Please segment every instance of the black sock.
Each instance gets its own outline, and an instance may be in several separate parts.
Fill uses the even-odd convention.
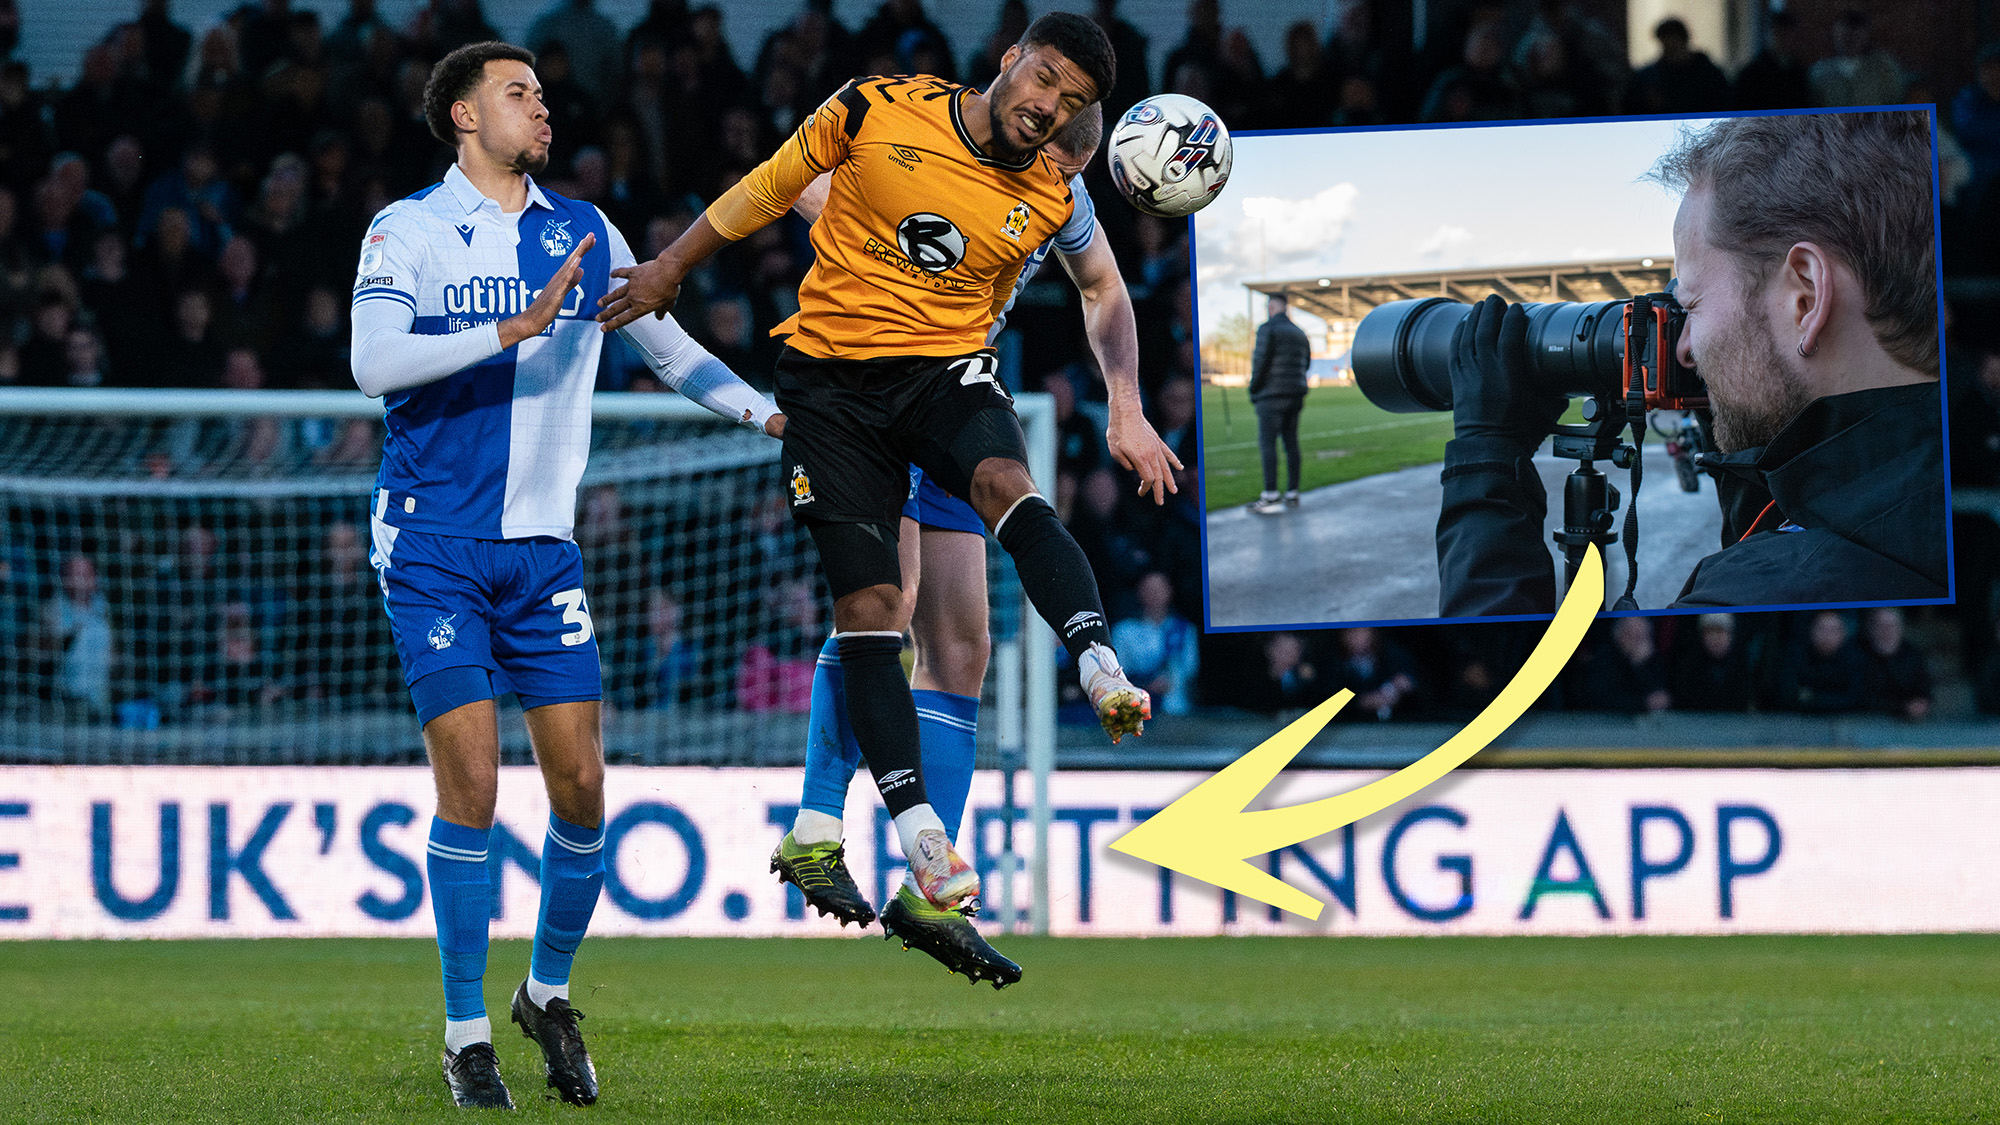
[[[1032,495],[1020,500],[999,526],[997,539],[1014,561],[1023,590],[1038,611],[1056,632],[1072,658],[1080,656],[1094,642],[1110,647],[1110,634],[1097,584],[1087,558],[1044,498]]]
[[[922,777],[919,729],[913,697],[901,663],[902,638],[897,635],[857,634],[836,634],[848,720],[862,754],[876,780],[882,799],[892,817],[928,801]]]

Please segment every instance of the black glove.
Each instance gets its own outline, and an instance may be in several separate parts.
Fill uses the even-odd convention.
[[[1467,314],[1455,330],[1450,373],[1456,438],[1503,438],[1529,452],[1540,445],[1567,406],[1566,396],[1538,391],[1531,381],[1527,340],[1528,318],[1523,305],[1506,303],[1499,295],[1490,295]]]

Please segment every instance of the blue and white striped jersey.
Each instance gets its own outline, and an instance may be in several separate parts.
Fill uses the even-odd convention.
[[[605,337],[594,320],[598,300],[610,287],[610,269],[634,263],[629,246],[595,206],[545,191],[529,180],[524,211],[506,215],[453,165],[442,182],[384,208],[365,235],[353,299],[359,327],[362,312],[391,311],[371,302],[399,302],[410,309],[410,336],[443,336],[493,325],[524,310],[587,233],[598,237],[582,261],[582,282],[544,333],[500,351],[495,328],[485,328],[484,358],[435,381],[389,393],[385,398],[387,435],[374,508],[393,527],[471,538],[571,537],[577,489],[589,452],[592,390]]]
[[[1082,176],[1071,177],[1069,187],[1074,197],[1074,206],[1070,217],[1052,238],[1037,246],[1023,266],[1007,302],[987,332],[987,344],[991,346],[1004,328],[1007,316],[1022,292],[1054,249],[1067,255],[1079,253],[1088,248],[1095,233],[1096,223],[1094,203],[1085,188]]]

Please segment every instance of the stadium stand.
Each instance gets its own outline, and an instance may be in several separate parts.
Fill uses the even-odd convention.
[[[110,29],[78,58],[70,84],[46,82],[21,56],[14,0],[0,4],[0,290],[0,386],[347,389],[345,298],[357,244],[376,209],[435,180],[450,154],[424,134],[419,98],[431,59],[493,31],[476,2],[432,7],[396,26],[359,3],[341,20],[282,5],[239,7],[211,26],[180,26],[162,4]],[[1716,108],[1815,96],[1838,48],[1890,93],[1937,96],[1943,206],[1959,606],[1916,610],[1894,625],[1841,617],[1837,660],[1860,670],[1855,691],[1801,701],[1799,684],[1817,675],[1812,618],[1785,613],[1739,614],[1709,655],[1695,617],[1596,630],[1547,710],[1874,710],[1906,723],[2000,711],[1995,602],[2000,454],[2000,52],[1962,40],[1906,66],[1886,25],[1876,45],[1804,15],[1762,29],[1753,68],[1729,77],[1663,24],[1661,57],[1635,70],[1626,60],[1623,4],[1450,5],[1415,52],[1407,4],[1355,3],[1331,26],[1308,4],[1270,68],[1215,0],[1194,0],[1181,40],[1150,42],[1108,2],[1097,6],[1121,55],[1117,104],[1165,89],[1208,99],[1237,128],[1287,128]],[[217,712],[402,714],[393,666],[344,656],[386,644],[367,574],[361,505],[380,449],[373,422],[300,419],[69,420],[1,422],[0,715],[70,730],[198,729]],[[919,5],[889,3],[856,30],[809,3],[751,53],[732,44],[722,10],[656,1],[642,22],[536,20],[528,35],[558,117],[552,185],[602,206],[648,255],[670,241],[862,63],[863,71],[927,70],[979,81],[1008,23],[1000,4],[993,41],[952,43]],[[595,483],[582,498],[578,533],[600,575],[611,703],[632,715],[701,706],[732,715],[790,712],[792,664],[809,657],[827,613],[790,523],[751,498],[758,475],[746,468],[728,484],[669,493],[640,477]],[[1116,205],[1100,165],[1089,180],[1139,311],[1142,381],[1155,422],[1188,462],[1180,496],[1163,509],[1144,503],[1096,445],[1103,402],[1067,282],[1047,272],[1021,300],[1002,346],[1011,387],[1058,391],[1063,467],[1054,485],[1062,515],[1092,555],[1114,618],[1202,621],[1192,406],[1196,369],[1185,228]],[[1197,715],[1293,711],[1374,674],[1353,664],[1375,644],[1392,653],[1405,688],[1352,721],[1441,721],[1476,710],[1509,675],[1534,633],[1498,626],[1399,628],[1377,640],[1330,633],[1203,636],[1184,695]],[[761,386],[810,252],[802,223],[785,222],[731,247],[697,272],[676,313],[703,344]],[[357,730],[341,760],[408,760],[416,742],[409,728],[390,739]],[[600,390],[657,391],[642,367],[608,347]],[[676,439],[633,424],[600,436],[600,455]],[[138,741],[73,742],[71,760],[132,760]],[[756,589],[718,592],[669,574],[757,573]],[[115,473],[156,486],[127,496],[74,485]],[[739,498],[724,520],[685,505],[718,487]],[[1743,690],[1725,700],[1693,688],[1720,668]],[[239,760],[190,736],[174,760]],[[759,625],[725,638],[717,623],[754,605]],[[1165,578],[1169,605],[1140,587]]]

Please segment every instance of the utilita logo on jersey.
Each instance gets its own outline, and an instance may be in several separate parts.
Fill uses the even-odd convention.
[[[474,277],[462,284],[448,284],[442,287],[446,316],[468,318],[462,323],[447,324],[452,331],[491,319],[519,314],[540,295],[541,290],[531,288],[518,277]],[[559,318],[575,318],[581,315],[583,300],[582,290],[572,289],[558,314]]]

